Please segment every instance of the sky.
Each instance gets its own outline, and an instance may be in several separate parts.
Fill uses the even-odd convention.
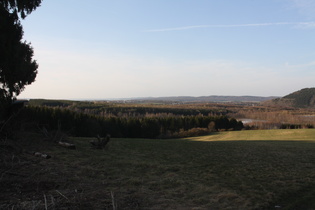
[[[259,96],[284,96],[300,89],[315,86],[315,0],[161,0],[43,0],[41,6],[23,20],[24,38],[34,49],[34,57],[39,65],[36,81],[25,88],[18,98],[75,99],[105,99],[143,97],[178,96],[202,96],[217,95],[242,96],[246,95]]]

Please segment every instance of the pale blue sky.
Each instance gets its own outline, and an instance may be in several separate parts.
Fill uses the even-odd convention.
[[[315,69],[315,0],[114,0],[43,0],[42,6],[22,21],[25,33],[24,38],[32,44],[39,67],[36,81],[25,89],[19,98],[91,99],[172,96],[243,95],[268,96],[282,96],[306,87],[314,87]]]

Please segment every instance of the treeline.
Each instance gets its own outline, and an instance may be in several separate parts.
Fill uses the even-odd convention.
[[[203,116],[212,115],[224,115],[228,114],[228,110],[220,110],[198,109],[187,109],[181,108],[159,107],[154,107],[150,106],[146,107],[137,107],[133,106],[127,107],[96,107],[82,106],[75,109],[78,111],[82,112],[86,114],[95,115],[99,115],[104,117],[113,116],[145,116],[161,114],[162,115],[169,114],[185,116],[198,115],[205,115]]]
[[[171,113],[165,114],[159,113],[148,115],[139,116],[127,115],[120,115],[105,117],[101,115],[88,114],[63,108],[36,107],[30,106],[25,108],[20,112],[20,117],[25,120],[35,122],[40,127],[44,127],[50,130],[55,130],[60,129],[72,136],[89,137],[94,137],[97,135],[105,136],[109,133],[112,137],[133,138],[163,138],[182,137],[207,134],[211,131],[226,130],[241,130],[243,126],[242,122],[234,119],[230,119],[225,116],[205,116],[201,114],[195,115],[176,115]]]
[[[56,108],[66,108],[78,112],[82,112],[87,114],[100,115],[105,117],[114,115],[115,116],[120,116],[124,115],[133,116],[142,116],[148,114],[158,114],[171,113],[177,115],[196,115],[200,114],[205,115],[226,115],[231,111],[227,109],[219,106],[215,107],[209,107],[200,105],[188,105],[193,107],[187,108],[187,105],[171,105],[167,104],[162,105],[146,104],[130,104],[118,103],[104,102],[82,101],[56,100],[33,99],[28,103],[32,106],[36,106]]]
[[[306,129],[313,128],[315,127],[311,124],[303,124],[305,125],[297,124],[281,124],[280,129]]]
[[[301,128],[305,129],[310,128],[314,128],[315,124],[315,118],[314,111],[307,109],[295,109],[291,109],[273,110],[267,110],[262,109],[258,110],[250,109],[252,110],[240,110],[236,113],[229,116],[239,119],[252,119],[253,121],[249,123],[244,123],[244,129],[252,130],[255,129],[297,129]]]

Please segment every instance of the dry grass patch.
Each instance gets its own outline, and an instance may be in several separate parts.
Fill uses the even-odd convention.
[[[315,129],[272,129],[270,130],[248,130],[236,131],[220,132],[214,133],[210,135],[198,137],[188,138],[186,139],[189,139],[197,141],[212,141],[235,140],[315,140]]]

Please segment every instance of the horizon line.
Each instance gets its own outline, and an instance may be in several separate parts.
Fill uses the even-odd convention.
[[[17,98],[17,100],[61,100],[80,101],[100,101],[104,100],[108,101],[119,100],[134,100],[149,99],[168,98],[176,98],[185,97],[194,98],[213,97],[258,97],[265,98],[276,97],[274,98],[280,97],[284,97],[282,96],[268,96],[248,95],[207,95],[199,96],[179,95],[177,96],[153,96],[135,97],[131,97],[111,98],[62,98],[64,97],[58,98],[53,98],[47,97],[49,98],[37,97],[25,97]]]

